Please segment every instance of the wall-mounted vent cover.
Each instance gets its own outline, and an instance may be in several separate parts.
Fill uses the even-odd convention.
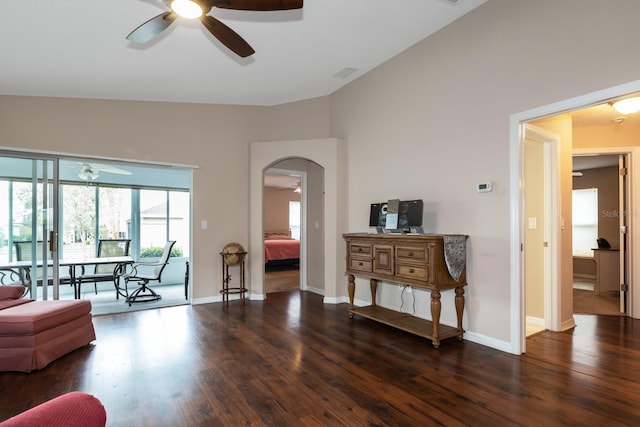
[[[359,70],[356,68],[349,67],[345,67],[332,76],[332,77],[337,78],[345,78],[357,71]]]

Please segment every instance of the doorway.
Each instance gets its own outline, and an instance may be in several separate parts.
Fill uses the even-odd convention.
[[[298,167],[307,169],[309,164],[303,159],[289,159],[275,164],[264,173],[263,206],[264,251],[265,255],[264,273],[265,281],[265,294],[298,290],[306,290],[304,275],[300,271],[306,271],[306,260],[303,256],[306,239],[306,199],[306,172],[301,170],[284,169],[283,166],[298,163]]]
[[[573,210],[573,312],[579,314],[606,315],[626,315],[627,309],[626,293],[623,288],[627,282],[628,261],[627,256],[627,208],[630,204],[630,194],[627,190],[626,178],[628,174],[629,155],[624,153],[604,153],[597,150],[580,150],[573,158],[573,184],[572,188]]]
[[[640,124],[631,123],[638,117],[625,118],[625,130],[630,136],[623,142],[614,142],[606,137],[607,133],[593,127],[577,129],[574,125],[583,119],[577,114],[590,107],[597,106],[603,109],[611,109],[611,101],[629,96],[640,91],[640,81],[630,83],[516,114],[511,116],[511,142],[512,222],[511,256],[512,266],[512,321],[515,326],[511,333],[512,353],[520,354],[526,351],[526,302],[524,241],[525,229],[527,225],[524,213],[524,193],[522,188],[524,159],[524,131],[526,124],[534,124],[557,133],[560,137],[558,186],[555,190],[560,198],[557,211],[558,215],[556,226],[561,230],[557,239],[550,242],[551,247],[558,246],[558,261],[561,266],[556,274],[558,285],[555,295],[549,297],[554,299],[551,312],[559,315],[550,331],[564,331],[574,327],[572,288],[573,280],[571,232],[566,230],[572,226],[571,207],[571,158],[575,147],[574,143],[579,136],[591,135],[592,139],[584,143],[581,148],[589,148],[611,153],[627,153],[629,161],[629,186],[640,185],[638,174],[631,173],[640,169]],[[639,222],[630,214],[627,232],[628,246],[628,262],[626,298],[629,316],[634,317],[634,308],[640,308],[640,293],[634,291],[633,283],[640,283],[640,278],[632,266],[638,263],[639,252],[633,250],[632,241],[640,241]],[[635,211],[636,200],[629,199],[628,213]],[[600,149],[604,141],[609,142],[611,146]]]
[[[338,266],[344,262],[345,249],[341,236],[345,229],[346,183],[346,153],[343,141],[333,138],[302,140],[259,142],[250,144],[250,243],[249,247],[250,269],[250,299],[264,299],[264,257],[263,242],[264,238],[263,223],[263,173],[276,163],[286,158],[302,158],[310,161],[317,166],[312,173],[307,170],[307,222],[309,226],[306,233],[308,253],[302,257],[308,259],[307,290],[324,295],[323,301],[327,303],[338,303],[346,300],[343,271]]]
[[[0,183],[0,196],[3,201],[0,205],[0,266],[13,270],[22,284],[28,288],[29,299],[40,300],[59,299],[60,270],[58,244],[59,207],[58,203],[59,161],[54,157],[29,153],[17,153],[3,152],[0,161],[2,172]]]
[[[524,145],[524,180],[523,180],[525,227],[523,239],[524,259],[525,308],[526,324],[525,336],[530,336],[547,329],[557,328],[558,317],[556,300],[558,281],[558,204],[558,194],[555,190],[558,186],[558,149],[561,141],[558,135],[529,124],[525,126]]]

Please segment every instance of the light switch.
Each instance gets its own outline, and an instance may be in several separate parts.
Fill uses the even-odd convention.
[[[528,228],[531,229],[536,229],[537,227],[537,218],[535,217],[530,217],[528,220]]]
[[[206,220],[202,220],[201,223],[201,229],[203,229],[203,230],[208,228],[208,222]]]

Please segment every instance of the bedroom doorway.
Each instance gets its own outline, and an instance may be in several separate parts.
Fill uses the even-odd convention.
[[[300,270],[301,256],[301,243],[303,239],[303,211],[307,211],[303,201],[303,188],[306,188],[306,173],[302,171],[281,168],[276,165],[264,172],[263,205],[264,203],[263,218],[265,264],[264,269],[264,289],[266,294],[281,292],[288,292],[302,289]]]
[[[264,247],[263,210],[264,173],[274,166],[283,167],[282,162],[295,162],[299,167],[287,165],[286,169],[300,170],[307,173],[306,188],[302,188],[303,205],[307,212],[302,214],[302,233],[300,270],[302,290],[323,295],[323,302],[333,304],[341,303],[347,300],[343,268],[345,253],[345,246],[340,236],[345,231],[346,205],[346,150],[343,142],[335,138],[314,139],[260,142],[253,142],[250,147],[250,244],[248,249],[250,258],[249,273],[250,299],[260,300],[266,297],[264,290]]]

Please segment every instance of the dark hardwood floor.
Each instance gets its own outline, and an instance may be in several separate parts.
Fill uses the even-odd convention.
[[[445,340],[437,350],[428,341],[362,318],[348,319],[346,304],[324,305],[320,295],[296,291],[270,294],[265,301],[248,301],[244,307],[233,300],[226,309],[220,303],[195,306],[182,306],[94,317],[98,339],[94,344],[63,357],[41,371],[29,374],[0,372],[0,420],[65,392],[78,389],[98,396],[107,409],[109,426],[236,426],[244,425],[293,426],[518,426],[582,425],[587,426],[640,425],[640,321],[618,316],[579,316],[577,329],[563,333],[544,332],[527,340],[527,355],[516,356],[466,341]]]

